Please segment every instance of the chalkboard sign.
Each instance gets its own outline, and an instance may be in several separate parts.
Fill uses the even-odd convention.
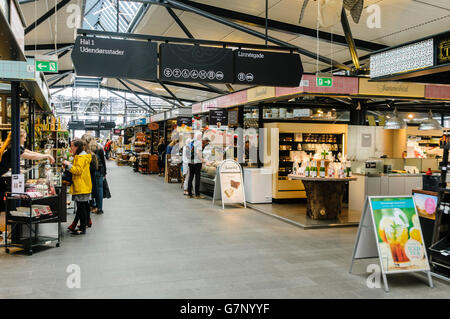
[[[216,127],[218,128],[223,127],[228,125],[228,111],[226,110],[211,110],[209,114],[209,126],[212,127]]]
[[[238,111],[236,110],[232,110],[234,111],[228,111],[228,125],[237,125],[239,124],[238,117]]]

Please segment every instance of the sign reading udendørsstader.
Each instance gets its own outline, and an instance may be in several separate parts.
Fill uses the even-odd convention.
[[[76,40],[72,53],[72,59],[77,75],[86,76],[117,78],[122,78],[146,80],[155,80],[157,77],[157,44],[148,42],[99,38],[95,37],[78,36]]]

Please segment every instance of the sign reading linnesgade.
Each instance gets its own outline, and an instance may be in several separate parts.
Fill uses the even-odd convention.
[[[72,59],[77,75],[88,76],[116,78],[123,78],[147,80],[155,80],[157,77],[157,44],[149,42],[111,39],[94,37],[78,36],[76,40],[72,53]]]

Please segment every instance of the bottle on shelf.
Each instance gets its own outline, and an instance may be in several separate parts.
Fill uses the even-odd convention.
[[[351,163],[352,162],[348,161],[346,163],[346,177],[350,177],[352,176],[351,167]]]
[[[310,162],[308,159],[306,163],[305,173],[305,177],[310,177]]]
[[[320,163],[320,172],[319,170],[320,177],[324,178],[325,176],[325,165],[324,160],[321,160]]]
[[[314,178],[317,177],[317,165],[315,160],[312,161],[311,173],[310,175],[312,176],[309,176]]]

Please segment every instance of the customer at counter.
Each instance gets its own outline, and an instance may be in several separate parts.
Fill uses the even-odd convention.
[[[55,161],[52,155],[48,154],[43,154],[35,152],[25,149],[24,145],[26,140],[27,134],[25,130],[21,128],[20,133],[20,157],[24,159],[31,160],[41,160],[48,159],[52,165]],[[0,150],[0,176],[2,176],[7,172],[8,172],[12,165],[11,160],[11,131]],[[2,200],[0,202],[0,211],[4,211],[5,209],[4,197],[8,187],[3,179],[0,183],[0,195]]]
[[[188,190],[188,194],[189,198],[193,198],[192,190],[193,186],[192,184],[195,176],[195,199],[201,199],[205,197],[200,194],[200,175],[202,166],[203,158],[203,149],[209,144],[210,140],[205,137],[202,141],[202,135],[200,132],[195,134],[194,140],[190,144],[190,152],[189,171]]]

